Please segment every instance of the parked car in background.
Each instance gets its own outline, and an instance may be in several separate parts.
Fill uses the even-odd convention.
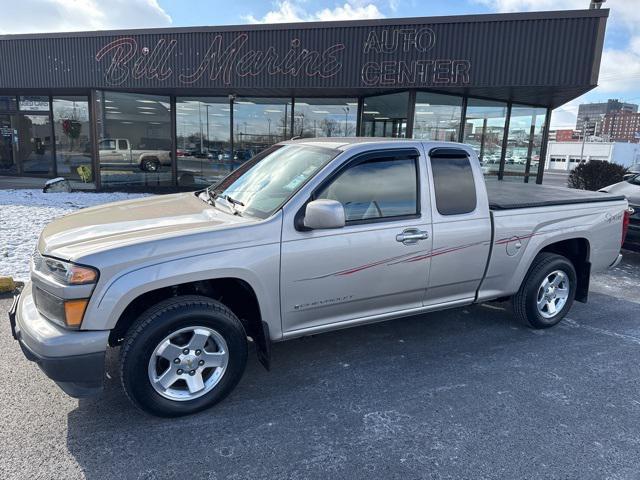
[[[101,167],[134,167],[147,172],[155,172],[159,170],[161,166],[171,166],[171,153],[169,149],[165,150],[157,149],[147,149],[143,148],[133,149],[128,139],[116,138],[103,139],[99,141],[99,155]]]
[[[631,165],[628,169],[628,173],[623,176],[625,180],[633,177],[639,174],[640,174],[640,163],[636,163]]]
[[[640,173],[627,177],[624,181],[611,185],[600,190],[602,192],[610,193],[618,195],[623,195],[627,198],[629,205],[635,212],[629,218],[628,232],[624,246],[629,249],[640,250]],[[640,167],[640,164],[636,164],[636,167]]]
[[[151,197],[85,209],[52,222],[42,232],[32,261],[31,278],[9,312],[13,333],[28,358],[34,361],[68,394],[79,397],[97,393],[103,388],[106,349],[120,345],[120,373],[125,392],[135,405],[155,415],[175,416],[193,413],[216,404],[232,391],[244,373],[250,337],[261,362],[269,369],[271,343],[436,310],[511,298],[515,317],[533,328],[549,328],[561,321],[575,301],[587,301],[590,273],[618,265],[629,207],[624,196],[505,182],[485,182],[476,154],[470,146],[451,143],[359,138],[286,141],[258,154],[214,186],[201,191]]]

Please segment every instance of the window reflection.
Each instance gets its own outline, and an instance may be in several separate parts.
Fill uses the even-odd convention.
[[[294,136],[291,131],[291,100],[287,98],[248,98],[244,97],[234,100],[234,147],[233,164],[234,168],[246,161],[262,150],[276,143],[289,139]]]
[[[461,119],[462,101],[461,97],[424,92],[418,92],[416,95],[416,101],[414,119],[413,134],[413,138],[436,141],[458,141]]]
[[[22,169],[23,173],[39,175],[53,175],[52,142],[52,132],[49,114],[31,115],[26,115],[20,114],[14,117],[14,127],[17,131],[17,139],[16,152],[19,159],[22,163]]]
[[[393,94],[368,97],[364,99],[364,106],[362,114],[362,136],[404,138],[406,135],[406,127],[407,121],[409,92],[402,92]]]
[[[96,104],[97,128],[99,139],[99,158],[101,181],[105,188],[121,185],[152,187],[172,184],[171,161],[171,117],[169,97],[101,91],[97,93]]]
[[[467,106],[467,112],[465,121],[464,142],[472,146],[477,153],[485,174],[496,175],[499,169],[507,110],[506,103],[469,98]]]
[[[178,98],[176,102],[176,153],[178,177],[178,184],[182,186],[199,185],[211,185],[225,176],[233,169],[234,164],[230,141],[230,104],[227,97],[201,97],[199,98]]]
[[[295,109],[293,135],[301,138],[318,137],[351,137],[356,135],[357,110],[358,106],[357,99],[321,98],[295,98]]]
[[[545,117],[545,109],[536,108],[531,106],[512,104],[505,160],[504,179],[520,181],[529,176],[530,171],[535,176],[538,168],[542,128]]]
[[[56,149],[56,163],[58,175],[62,176],[74,182],[74,188],[81,188],[85,186],[93,186],[93,178],[91,148],[91,138],[88,105],[88,98],[84,96],[72,96],[68,97],[53,97],[53,114]]]

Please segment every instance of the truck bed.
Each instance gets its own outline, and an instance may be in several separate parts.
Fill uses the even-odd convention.
[[[490,210],[504,210],[576,204],[625,200],[625,196],[566,188],[493,180],[488,180],[486,184]]]

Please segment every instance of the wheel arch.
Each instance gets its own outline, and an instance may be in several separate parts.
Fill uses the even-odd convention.
[[[109,336],[109,345],[114,346],[119,345],[124,339],[130,327],[143,312],[159,302],[168,298],[186,295],[198,295],[212,298],[222,303],[238,317],[243,325],[247,334],[254,341],[260,362],[270,370],[270,345],[269,326],[263,319],[257,294],[251,284],[244,279],[236,277],[221,277],[217,278],[183,282],[152,289],[139,294],[129,302],[118,317]]]
[[[555,253],[564,257],[571,261],[576,271],[577,279],[577,287],[575,299],[583,303],[587,301],[589,287],[591,267],[590,258],[591,248],[589,240],[584,237],[576,237],[550,243],[542,247],[536,255],[543,252]]]

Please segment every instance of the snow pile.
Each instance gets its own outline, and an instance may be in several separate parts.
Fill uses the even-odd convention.
[[[0,276],[11,276],[18,280],[27,280],[29,276],[29,260],[35,248],[37,240],[43,228],[54,219],[79,209],[116,201],[138,198],[145,195],[115,192],[111,193],[86,193],[82,192],[64,193],[44,193],[40,190],[0,190]]]

